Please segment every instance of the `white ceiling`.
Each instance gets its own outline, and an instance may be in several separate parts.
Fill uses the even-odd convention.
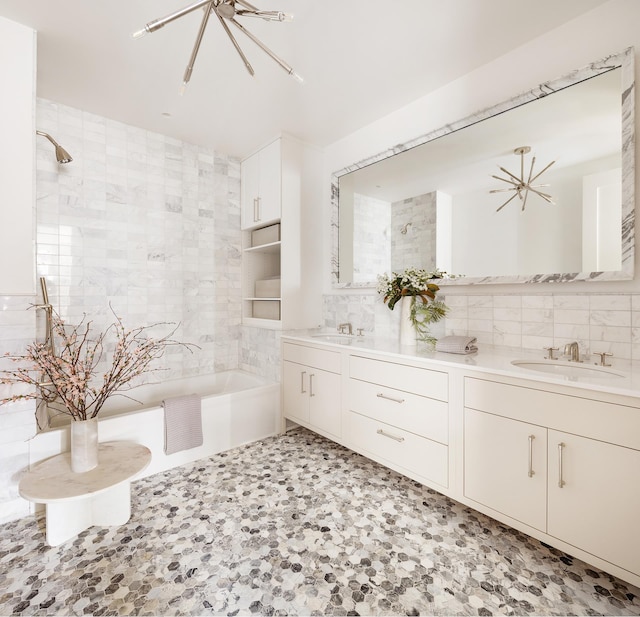
[[[244,24],[306,79],[301,86],[239,32],[237,38],[257,73],[250,77],[216,19],[209,22],[189,88],[182,98],[178,92],[201,18],[198,10],[137,41],[129,36],[148,22],[190,4],[190,0],[0,0],[0,15],[38,30],[38,96],[197,144],[206,144],[231,155],[244,156],[283,130],[323,147],[536,37],[598,6],[607,0],[369,0],[254,0],[259,9],[282,10],[296,15],[292,23],[274,23],[245,19]]]

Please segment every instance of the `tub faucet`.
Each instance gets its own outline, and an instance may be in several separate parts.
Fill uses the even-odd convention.
[[[569,357],[569,362],[581,362],[580,358],[579,347],[578,343],[575,341],[565,345],[564,350],[564,355]]]
[[[351,335],[353,334],[353,330],[352,325],[350,322],[345,322],[347,323],[339,324],[337,329],[339,333],[344,334],[346,329],[347,334]]]

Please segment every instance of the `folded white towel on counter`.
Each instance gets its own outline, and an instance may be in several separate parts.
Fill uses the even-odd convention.
[[[201,412],[201,397],[196,394],[163,399],[165,422],[165,453],[170,454],[203,445],[203,436]]]
[[[476,337],[470,336],[445,336],[437,341],[435,349],[438,351],[449,353],[464,354],[470,354],[478,351],[476,344],[477,340]]]

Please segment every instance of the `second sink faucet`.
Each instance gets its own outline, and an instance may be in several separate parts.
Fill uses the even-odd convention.
[[[565,345],[564,350],[564,355],[569,357],[569,361],[574,362],[581,362],[580,357],[579,347],[578,343],[575,341]]]
[[[344,334],[346,329],[347,334],[351,335],[353,334],[353,330],[352,325],[350,322],[346,322],[338,325],[337,329],[339,333]]]

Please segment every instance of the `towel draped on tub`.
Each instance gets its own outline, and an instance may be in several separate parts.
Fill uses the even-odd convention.
[[[195,394],[163,399],[165,426],[165,453],[170,454],[203,445],[203,438],[201,408],[201,397]]]

